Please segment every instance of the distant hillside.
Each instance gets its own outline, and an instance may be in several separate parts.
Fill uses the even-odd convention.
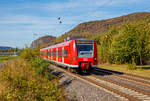
[[[110,19],[95,21],[93,21],[82,23],[78,25],[74,28],[68,32],[64,34],[58,38],[57,39],[58,43],[59,42],[63,41],[63,39],[69,36],[70,37],[79,36],[92,37],[96,37],[98,35],[102,34],[107,31],[110,26],[114,25],[119,26],[127,22],[128,21],[133,21],[141,19],[147,19],[149,18],[150,20],[150,13],[148,12],[140,12],[138,13],[134,13],[118,17]]]
[[[7,50],[12,48],[13,47],[1,46],[0,45],[0,50]]]
[[[91,21],[83,23],[82,23],[78,25],[74,28],[68,32],[64,34],[63,34],[59,37],[56,39],[56,37],[50,36],[45,36],[38,39],[32,42],[31,47],[35,48],[42,45],[43,46],[48,46],[54,43],[55,42],[60,42],[64,41],[64,38],[71,37],[82,37],[80,36],[90,38],[100,36],[98,35],[103,34],[108,31],[109,27],[114,25],[119,26],[128,22],[129,21],[134,21],[142,19],[150,19],[150,12],[137,12],[139,13],[134,13],[118,17],[104,20]]]
[[[54,43],[56,39],[56,37],[50,36],[46,35],[48,36],[45,36],[41,37],[36,40],[33,41],[31,45],[32,48],[36,48],[40,46],[44,46],[45,47],[50,45]]]

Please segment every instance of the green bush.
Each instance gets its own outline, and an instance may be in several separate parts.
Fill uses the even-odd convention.
[[[26,48],[21,51],[20,57],[27,61],[32,61],[32,59],[33,59],[40,56],[40,48],[33,49],[31,48],[26,47]]]
[[[133,57],[132,59],[132,63],[130,64],[128,64],[127,69],[128,70],[136,70],[137,69],[136,64],[134,61],[135,61]]]
[[[21,51],[21,54],[19,59],[9,62],[9,64],[4,65],[1,71],[0,72],[0,88],[4,88],[2,89],[0,89],[2,92],[0,92],[0,100],[3,101],[66,101],[65,92],[64,94],[63,88],[60,88],[58,84],[59,78],[56,77],[51,73],[53,70],[49,68],[49,63],[46,61],[42,60],[39,56],[39,49],[34,49],[34,50],[30,48],[26,48]]]
[[[66,100],[65,95],[62,88],[59,87],[58,83],[58,79],[54,79],[50,81],[47,77],[43,77],[43,76],[36,73],[35,70],[36,68],[31,67],[31,65],[27,62],[21,59],[17,59],[19,60],[15,60],[8,64],[4,65],[4,66],[0,72],[0,85],[3,86],[2,92],[0,94],[0,100],[3,101],[64,101]]]
[[[113,39],[116,34],[118,34],[119,28],[115,27],[117,26],[114,26],[110,27],[109,31],[104,34],[99,36],[99,37],[96,38],[96,42],[99,44],[98,47],[98,55],[100,56],[98,56],[100,60],[100,63],[106,63],[107,62],[112,63],[113,58],[112,55],[113,57],[112,49],[113,51],[112,43]]]
[[[35,49],[32,49],[27,47],[28,48],[24,48],[26,49],[22,50],[21,54],[21,58],[22,58],[30,63],[32,67],[34,67],[37,74],[47,77],[49,80],[53,79],[55,76],[50,73],[54,70],[50,68],[49,69],[49,65],[50,65],[48,61],[44,60],[38,55],[40,55],[39,51],[40,53],[40,49],[39,48]]]
[[[47,76],[49,80],[50,79],[53,79],[55,76],[50,73],[54,70],[50,68],[49,67],[49,62],[45,60],[41,59],[43,58],[38,57],[36,58],[32,59],[32,67],[36,67],[35,68],[36,73],[42,75],[43,76]]]

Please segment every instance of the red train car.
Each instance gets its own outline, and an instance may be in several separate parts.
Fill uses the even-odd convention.
[[[97,49],[96,42],[94,40],[82,39],[75,39],[77,40],[72,40],[65,42],[54,45],[44,48],[40,50],[41,56],[44,59],[49,60],[49,61],[61,66],[66,67],[72,70],[75,70],[79,72],[83,71],[87,72],[91,72],[92,69],[97,66]]]

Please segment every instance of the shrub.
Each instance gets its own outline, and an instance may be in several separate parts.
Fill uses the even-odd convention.
[[[134,61],[134,58],[132,58],[132,62],[133,63],[129,64],[128,63],[127,70],[136,70],[137,69],[136,64]]]
[[[22,50],[20,55],[21,57],[22,58],[27,61],[33,61],[31,60],[37,57],[39,57],[40,53],[40,48],[33,49],[31,48],[26,47],[26,48]]]
[[[48,61],[44,60],[39,56],[40,54],[40,48],[33,49],[31,48],[26,47],[26,48],[22,50],[21,55],[20,54],[21,58],[22,58],[31,64],[31,66],[35,68],[35,72],[38,74],[46,77],[50,80],[54,78],[55,76],[50,73],[54,70],[50,68],[49,69],[49,65]]]
[[[2,93],[0,93],[0,100],[3,101],[65,101],[65,95],[62,88],[59,87],[58,83],[58,79],[54,79],[51,81],[50,82],[48,78],[41,76],[43,75],[39,75],[35,72],[35,68],[32,68],[30,64],[27,62],[21,59],[17,59],[19,60],[15,60],[8,64],[4,65],[4,66],[0,72],[0,76],[1,86],[2,84],[4,88]]]
[[[49,80],[53,79],[55,76],[50,73],[54,70],[50,68],[49,67],[49,62],[40,58],[41,57],[37,57],[37,58],[32,59],[32,67],[36,67],[35,68],[36,73],[42,75],[43,76],[47,76]]]

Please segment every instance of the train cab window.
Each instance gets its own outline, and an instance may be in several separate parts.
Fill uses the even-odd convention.
[[[93,44],[78,44],[76,45],[77,49],[77,53],[78,57],[83,57],[88,58],[89,57],[93,57]]]

